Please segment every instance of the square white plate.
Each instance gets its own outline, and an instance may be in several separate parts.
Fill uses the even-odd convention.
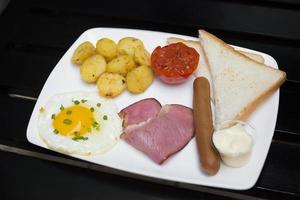
[[[279,89],[266,101],[256,110],[248,121],[255,126],[257,133],[255,143],[250,161],[246,166],[239,168],[231,168],[222,164],[218,173],[214,176],[207,176],[201,172],[198,160],[195,139],[193,138],[185,148],[170,158],[163,165],[158,165],[152,161],[146,156],[121,140],[112,150],[102,155],[90,156],[85,156],[71,155],[71,156],[94,163],[113,168],[133,173],[151,177],[179,182],[224,188],[242,190],[251,188],[257,180],[264,164],[271,142],[276,122],[279,99]],[[72,54],[77,46],[84,41],[91,41],[94,45],[98,39],[104,37],[110,38],[117,42],[121,38],[129,36],[136,37],[143,41],[147,50],[151,53],[157,45],[165,46],[167,37],[176,37],[193,40],[197,40],[197,38],[168,33],[129,29],[107,28],[95,28],[88,30],[81,35],[69,49],[54,68],[47,80],[42,90],[32,113],[27,130],[27,139],[32,143],[41,147],[48,148],[38,135],[37,122],[39,108],[43,106],[52,95],[65,92],[74,91],[97,91],[97,86],[85,83],[80,79],[79,67],[72,65],[70,61]],[[126,91],[119,96],[113,99],[120,110],[130,104],[142,99],[149,97],[153,97],[159,100],[162,105],[169,103],[175,103],[192,107],[192,85],[194,77],[192,76],[183,84],[173,86],[164,84],[156,78],[153,83],[143,94],[133,95]],[[267,65],[277,68],[277,62],[270,56],[263,53],[243,48],[237,47],[238,49],[259,54],[263,56]]]

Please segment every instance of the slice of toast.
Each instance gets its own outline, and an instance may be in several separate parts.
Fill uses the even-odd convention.
[[[200,41],[203,47],[208,63],[209,68],[211,73],[214,97],[214,118],[215,128],[218,129],[225,126],[229,126],[233,125],[232,120],[246,120],[253,111],[269,96],[280,87],[281,84],[285,81],[286,73],[282,71],[265,65],[255,61],[237,51],[217,37],[203,30],[199,30]]]

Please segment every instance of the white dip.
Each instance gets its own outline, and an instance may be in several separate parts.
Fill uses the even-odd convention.
[[[251,136],[247,133],[245,129],[241,124],[237,124],[237,125],[224,129],[218,131],[213,134],[213,142],[220,154],[223,162],[227,165],[231,167],[240,167],[244,165],[248,162],[251,152],[253,144],[253,141]]]

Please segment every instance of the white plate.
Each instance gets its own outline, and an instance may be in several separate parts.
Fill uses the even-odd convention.
[[[269,149],[275,126],[279,100],[279,89],[262,105],[259,107],[248,121],[256,127],[257,131],[257,136],[250,161],[246,166],[239,168],[232,168],[222,165],[217,175],[213,176],[207,176],[200,171],[198,161],[195,139],[193,138],[185,148],[170,158],[161,166],[156,164],[146,156],[123,141],[121,141],[110,151],[102,155],[90,156],[85,156],[71,155],[71,156],[94,163],[129,172],[146,176],[180,182],[209,186],[241,190],[251,188],[257,180],[264,164]],[[108,37],[116,41],[123,37],[130,36],[140,38],[144,43],[147,50],[152,52],[157,45],[165,45],[167,37],[179,37],[185,39],[198,40],[196,38],[175,34],[140,30],[109,28],[96,28],[88,30],[81,35],[60,60],[49,76],[42,90],[32,113],[27,130],[27,139],[32,143],[41,147],[48,148],[38,135],[37,125],[38,109],[43,106],[51,96],[57,93],[82,90],[85,91],[97,91],[95,85],[86,84],[81,80],[78,67],[71,64],[70,59],[76,47],[81,43],[85,41],[90,41],[95,44],[98,39],[102,37]],[[192,107],[192,83],[194,78],[192,75],[189,80],[182,84],[174,86],[164,84],[157,79],[155,79],[153,84],[147,89],[145,93],[138,95],[133,95],[126,91],[112,101],[117,103],[119,110],[136,101],[149,97],[153,97],[159,100],[162,105],[169,103],[177,103]],[[263,56],[266,64],[277,68],[277,62],[270,56],[260,52],[238,47],[238,49],[250,52],[254,52]]]

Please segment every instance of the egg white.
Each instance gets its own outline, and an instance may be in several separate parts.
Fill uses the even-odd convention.
[[[67,154],[92,155],[106,152],[112,148],[118,141],[122,132],[122,121],[118,115],[118,111],[117,107],[113,102],[102,98],[95,92],[70,92],[55,95],[51,97],[47,103],[40,110],[38,121],[38,128],[39,134],[42,139],[47,145],[52,150]],[[53,120],[51,115],[60,113],[60,106],[62,105],[66,108],[74,105],[73,100],[80,100],[82,99],[88,100],[82,106],[94,107],[93,115],[95,120],[100,124],[100,130],[98,131],[94,129],[87,135],[88,139],[75,141],[68,137],[53,132],[54,129],[52,125]],[[107,116],[107,120],[102,119],[105,114]],[[97,107],[97,103],[101,103],[101,107]]]

